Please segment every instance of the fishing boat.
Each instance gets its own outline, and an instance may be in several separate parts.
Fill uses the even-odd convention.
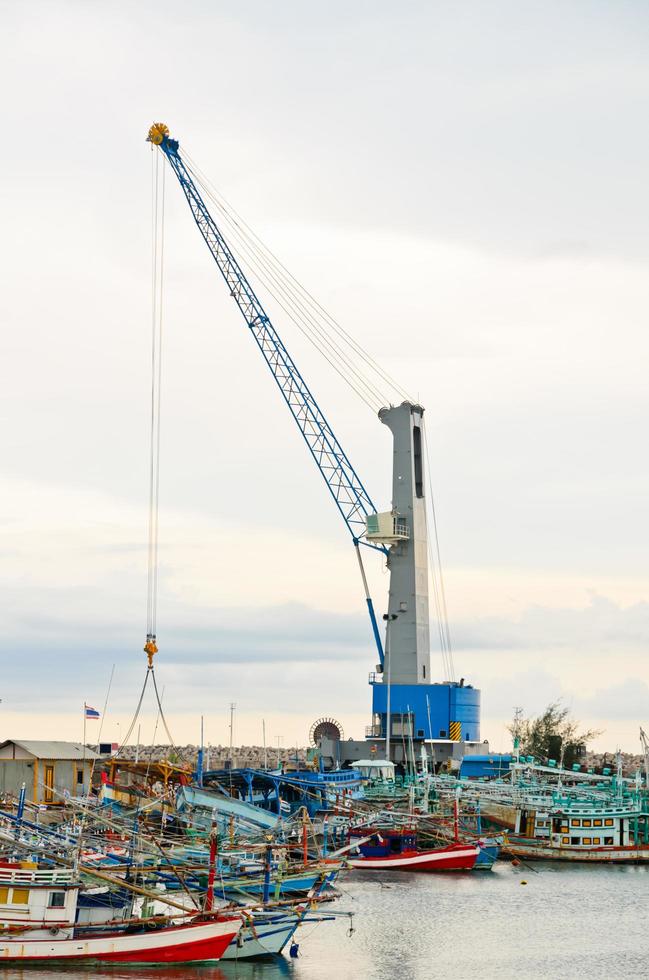
[[[305,905],[294,910],[256,910],[249,916],[240,930],[222,955],[223,960],[249,959],[280,954],[293,937],[298,927],[305,922],[314,922],[333,921],[334,916],[314,916],[309,913],[309,906]]]
[[[515,858],[605,863],[649,863],[649,820],[638,802],[629,800],[609,801],[555,797],[546,809],[519,809],[515,833],[508,835],[504,850]]]
[[[353,828],[349,834],[351,844],[358,838],[356,847],[352,848],[349,862],[353,867],[371,870],[407,870],[432,872],[458,870],[471,870],[475,865],[479,855],[479,847],[473,843],[454,843],[447,846],[421,850],[417,845],[417,835],[413,828],[378,828],[372,831],[365,828]]]
[[[237,934],[242,924],[241,917],[231,912],[192,918],[181,924],[166,925],[164,919],[142,919],[118,928],[113,925],[104,929],[96,923],[84,927],[76,922],[80,881],[72,869],[42,869],[28,862],[13,863],[5,862],[0,865],[0,960],[4,962],[37,963],[42,961],[67,963],[80,961],[143,964],[194,963],[219,960],[227,947]]]
[[[240,929],[241,919],[232,917],[220,917],[203,922],[191,922],[177,926],[167,926],[153,931],[143,924],[140,931],[131,933],[123,931],[93,935],[85,934],[62,939],[56,936],[33,938],[0,939],[0,959],[4,962],[36,963],[46,960],[50,963],[87,962],[128,963],[146,965],[176,963],[200,963],[219,960]]]

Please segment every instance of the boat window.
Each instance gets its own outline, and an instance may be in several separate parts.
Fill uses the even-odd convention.
[[[65,905],[65,892],[61,891],[57,891],[55,892],[50,892],[49,897],[48,908],[63,908]]]
[[[597,827],[601,827],[602,825],[602,819],[595,819],[593,822],[593,826]]]
[[[597,837],[593,838],[593,844],[596,845],[600,845],[601,841],[601,839],[600,837]]]
[[[604,838],[604,841],[605,845],[613,845],[613,838],[612,836],[608,836]]]
[[[0,889],[0,904],[7,904],[8,900],[8,890],[5,886]]]
[[[580,826],[580,820],[578,819],[572,819],[571,822],[571,826],[576,827]]]
[[[592,843],[592,839],[589,837],[584,837],[583,839],[583,843],[586,845],[590,845]]]
[[[578,836],[574,836],[572,837],[571,838],[571,845],[578,845],[582,842]]]
[[[591,827],[592,823],[591,820],[587,819],[584,819],[582,825],[582,826],[587,827]]]
[[[563,838],[562,836],[562,843],[567,844],[571,843],[570,842],[570,838],[568,836],[564,836]]]
[[[614,820],[609,818],[608,817],[605,821],[605,826],[614,826]]]
[[[567,824],[563,824],[565,825],[561,825],[561,832],[563,833],[567,833],[569,828],[568,828]]]
[[[28,904],[29,900],[29,890],[20,888],[13,888],[11,903],[21,905]]]

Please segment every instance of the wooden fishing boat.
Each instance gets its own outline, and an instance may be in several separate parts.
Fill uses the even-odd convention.
[[[14,939],[0,938],[0,962],[34,963],[46,960],[50,963],[79,961],[144,964],[195,963],[219,960],[241,926],[241,919],[237,917],[219,917],[208,921],[194,922],[152,930],[143,925],[140,931],[132,933],[124,931],[94,935],[88,933],[63,939],[51,935],[46,938],[30,939],[23,937]]]
[[[359,839],[358,847],[351,851],[349,862],[353,867],[371,870],[405,870],[435,872],[458,870],[470,870],[475,866],[479,853],[479,847],[472,843],[454,843],[447,846],[428,849],[418,849],[416,833],[410,828],[377,829],[373,832],[364,827],[349,831],[350,843],[353,844],[355,838]],[[355,856],[354,850],[359,853]]]
[[[0,962],[28,964],[44,961],[69,963],[74,961],[146,964],[193,963],[218,960],[241,928],[242,918],[230,912],[193,917],[183,924],[168,925],[154,919],[142,919],[127,926],[102,928],[98,923],[83,927],[76,922],[77,906],[80,883],[72,869],[40,869],[34,863],[0,863]]]
[[[544,809],[530,805],[519,810],[515,833],[508,835],[503,850],[514,858],[604,863],[649,863],[649,819],[640,801],[633,798],[605,799],[569,798],[556,795]]]

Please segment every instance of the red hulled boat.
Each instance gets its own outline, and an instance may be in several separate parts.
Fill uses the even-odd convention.
[[[349,862],[353,867],[370,870],[405,870],[435,872],[457,870],[472,870],[479,855],[479,847],[471,843],[456,843],[443,847],[428,849],[418,849],[416,832],[410,828],[371,829],[359,828],[350,831],[349,836],[350,844],[354,845],[354,839],[358,838],[358,845],[351,851]]]

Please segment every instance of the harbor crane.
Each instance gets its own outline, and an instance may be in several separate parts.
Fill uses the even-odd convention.
[[[373,635],[379,658],[377,672],[369,675],[373,691],[373,723],[366,736],[389,740],[390,733],[432,743],[440,739],[445,742],[478,742],[480,691],[453,680],[434,685],[431,680],[428,596],[428,544],[424,471],[423,407],[408,400],[379,409],[379,419],[390,428],[394,439],[392,510],[379,512],[252,286],[241,265],[207,207],[195,180],[195,168],[187,163],[165,123],[153,123],[146,139],[161,151],[178,180],[198,228],[267,365],[350,534],[357,556]],[[379,551],[386,559],[391,576],[386,629],[387,655],[384,650],[361,556],[361,545]],[[385,660],[389,682],[382,682]],[[394,729],[399,717],[401,729]]]

